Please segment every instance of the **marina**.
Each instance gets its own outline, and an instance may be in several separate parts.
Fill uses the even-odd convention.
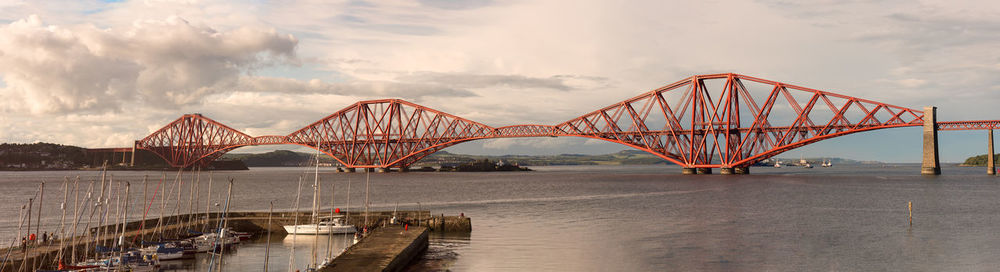
[[[379,228],[398,226],[408,230],[410,223],[424,232],[432,228],[420,226],[432,225],[439,231],[447,227],[471,232],[471,219],[463,217],[447,224],[444,216],[433,217],[429,211],[401,211],[395,208],[391,212],[369,211],[369,205],[363,205],[363,211],[352,212],[333,207],[335,198],[331,197],[330,208],[324,212],[320,191],[319,169],[314,167],[314,190],[312,211],[298,212],[301,195],[301,178],[292,212],[273,212],[273,202],[267,212],[230,212],[234,179],[229,180],[226,195],[219,195],[217,199],[207,198],[205,213],[180,213],[186,201],[185,211],[195,211],[196,195],[200,195],[201,171],[191,171],[186,193],[180,192],[184,187],[184,171],[177,172],[173,185],[164,187],[162,178],[153,192],[146,191],[148,176],[143,177],[143,193],[133,193],[130,182],[113,182],[114,176],[100,170],[99,186],[90,181],[84,199],[80,201],[79,178],[74,182],[65,176],[61,192],[64,197],[57,207],[62,212],[57,225],[60,239],[55,238],[57,231],[39,233],[41,226],[45,183],[40,184],[35,194],[39,201],[31,197],[25,211],[23,206],[18,217],[17,237],[13,238],[10,247],[1,249],[5,253],[0,271],[161,271],[161,262],[184,259],[199,259],[198,255],[205,254],[209,255],[209,270],[222,269],[224,252],[237,250],[241,242],[266,235],[268,242],[272,234],[288,237],[294,242],[297,235],[307,235],[315,237],[310,248],[312,257],[304,269],[310,271],[322,270],[332,263],[339,254],[334,254],[334,236],[347,233],[354,238],[340,250],[349,252],[353,245],[365,239]],[[426,249],[427,237],[426,233],[411,238],[420,238],[422,248],[402,252],[386,251],[396,255],[385,257],[396,261],[390,266],[400,270]],[[288,270],[297,270],[294,260],[296,246],[291,246]],[[157,195],[161,195],[157,217],[149,216]],[[140,220],[129,220],[132,209],[143,215]],[[211,197],[212,179],[210,175],[205,194]],[[317,245],[326,247],[324,257],[318,257]],[[36,214],[35,231],[30,227],[30,215]],[[74,205],[68,225],[66,218],[70,203]],[[140,196],[139,209],[129,207]],[[88,206],[92,206],[88,220],[84,220]],[[74,235],[78,226],[83,230],[83,235]],[[365,248],[373,248],[374,242],[367,242]],[[462,227],[454,227],[456,221],[464,223]],[[95,187],[100,190],[95,199]],[[98,215],[95,227],[93,215]],[[298,222],[312,222],[302,226]],[[45,220],[47,224],[55,224],[49,220]]]
[[[213,255],[222,254],[222,249],[236,250],[240,243],[254,237],[258,238],[271,233],[287,237],[293,244],[295,240],[279,226],[292,224],[297,220],[304,220],[312,216],[308,213],[283,212],[270,214],[266,212],[240,212],[228,215],[228,223],[234,228],[224,231],[225,243],[214,233],[204,234],[196,236],[185,235],[192,228],[202,224],[186,224],[164,226],[163,231],[179,235],[166,237],[158,243],[150,242],[153,246],[140,250],[147,260],[154,259],[152,255],[156,254],[158,262],[179,259],[195,259],[194,253]],[[368,242],[368,235],[350,235],[354,241],[346,248],[349,253],[354,243],[364,244],[362,251],[376,251],[382,254],[366,253],[361,257],[357,257],[357,253],[352,253],[350,261],[340,267],[355,267],[360,263],[379,262],[375,260],[387,259],[391,261],[383,266],[396,269],[391,271],[399,271],[426,249],[427,241],[428,224],[435,224],[436,230],[441,231],[443,226],[454,224],[442,224],[442,218],[431,216],[429,211],[399,211],[395,212],[372,212],[367,215],[371,223],[372,241]],[[73,251],[81,256],[90,256],[85,249],[87,242],[80,240],[76,243],[59,243],[64,241],[53,241],[47,245],[32,246],[31,254],[25,255],[23,250],[12,248],[3,248],[2,252],[10,252],[0,271],[13,271],[24,270],[21,266],[32,267],[39,267],[38,271],[59,270],[58,254]],[[122,270],[135,270],[137,267],[123,267],[107,266],[108,262],[104,262],[90,258],[90,260],[63,266],[61,271]],[[189,245],[197,245],[204,240],[209,247],[197,246],[189,257],[181,257],[189,254],[182,248],[172,246],[163,247],[181,241]],[[413,224],[412,231],[416,236],[410,235],[392,239],[388,242],[382,237],[396,230],[410,230],[409,224]],[[147,233],[137,230],[125,233],[122,238],[128,241],[134,241]],[[314,244],[319,240],[329,238],[323,245],[330,241],[332,247],[332,235],[311,235],[310,242]],[[171,219],[181,219],[190,217],[204,218],[204,214],[184,214]],[[150,268],[143,271],[159,271],[160,263],[149,261]],[[394,217],[405,218],[400,224],[391,225],[386,223]],[[359,223],[365,218],[365,213],[359,212],[353,214]],[[406,243],[403,248],[409,248],[411,244],[420,244],[407,250],[397,249],[400,243]],[[139,227],[144,222],[129,222],[126,226]],[[98,241],[97,244],[107,244],[118,240],[113,238],[109,240]],[[220,223],[216,218],[206,223],[210,225]],[[376,271],[350,269],[330,271]],[[423,227],[417,217],[424,217]],[[96,232],[101,228],[94,228],[90,232]],[[445,231],[460,231],[452,228]],[[144,223],[155,223],[154,219]],[[328,255],[334,255],[327,248]],[[179,249],[177,251],[163,249]],[[169,255],[176,252],[177,256]],[[223,246],[216,247],[216,243]]]

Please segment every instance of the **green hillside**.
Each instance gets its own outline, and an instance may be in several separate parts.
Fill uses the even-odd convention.
[[[986,166],[987,161],[987,157],[986,153],[981,155],[975,156],[967,158],[964,163],[960,164],[963,166]],[[1000,154],[995,154],[994,157],[994,161],[996,162],[1000,162]]]
[[[599,155],[566,154],[558,155],[539,156],[531,155],[510,155],[494,156],[455,154],[444,151],[440,151],[425,158],[416,163],[414,167],[436,165],[455,165],[484,160],[497,161],[528,166],[551,165],[611,165],[634,164],[665,164],[669,162],[651,154],[635,150],[626,150],[615,153]],[[314,154],[284,150],[278,150],[270,152],[257,154],[239,153],[224,154],[221,159],[226,160],[242,160],[249,167],[276,166],[307,166],[313,164]],[[321,163],[337,164],[335,160],[323,154],[320,158]]]

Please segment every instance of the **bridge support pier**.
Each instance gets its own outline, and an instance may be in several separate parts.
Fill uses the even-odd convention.
[[[130,162],[128,166],[130,167],[134,167],[135,165],[135,155],[137,148],[138,144],[139,146],[139,142],[137,139],[132,146],[131,154],[131,158]],[[992,138],[992,132],[991,134],[991,140]]]
[[[722,167],[724,168],[720,168],[720,174],[725,175],[740,175],[749,174],[750,172],[748,167],[734,167],[730,168]]]
[[[994,148],[993,131],[991,128],[988,132],[988,140],[987,147],[988,145],[987,160],[987,175],[996,175],[996,165],[994,157]]]
[[[940,175],[940,167],[938,153],[937,125],[936,120],[936,107],[924,107],[923,144],[923,148],[921,174],[928,175]]]
[[[682,174],[687,175],[692,175],[696,174],[696,172],[695,168],[684,167],[683,169],[682,167]]]
[[[712,174],[712,168],[697,168],[696,170],[697,174]]]

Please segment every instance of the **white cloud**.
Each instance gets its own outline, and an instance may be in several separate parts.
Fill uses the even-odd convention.
[[[927,81],[925,80],[913,78],[908,78],[906,79],[902,79],[897,81],[898,84],[904,87],[911,88],[921,87],[927,83]]]
[[[31,16],[0,28],[0,73],[6,85],[2,93],[7,102],[2,109],[8,111],[28,111],[35,114],[52,113],[121,111],[125,108],[173,108],[200,103],[206,95],[231,90],[243,72],[278,63],[285,63],[295,58],[294,50],[298,40],[290,35],[279,33],[273,29],[243,28],[221,31],[208,27],[196,26],[178,17],[172,17],[162,21],[151,20],[139,21],[130,26],[117,28],[100,28],[86,24],[62,26],[44,24],[38,16]]]

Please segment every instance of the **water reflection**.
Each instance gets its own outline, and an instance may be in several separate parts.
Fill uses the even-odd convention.
[[[299,270],[303,270],[312,263],[312,252],[315,247],[317,263],[330,256],[339,254],[354,242],[353,235],[347,234],[337,234],[335,235],[297,235],[293,239],[292,235],[274,235],[271,239],[269,257],[269,271],[287,271],[293,246],[295,250],[294,267]],[[243,242],[232,250],[227,251],[222,260],[223,271],[263,271],[267,242],[266,237],[257,237],[259,238]],[[161,265],[161,271],[203,271],[209,267],[211,254],[201,253],[194,259],[163,261]]]

